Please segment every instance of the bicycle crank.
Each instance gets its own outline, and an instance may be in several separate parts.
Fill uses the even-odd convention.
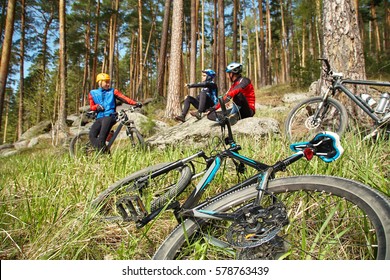
[[[271,205],[267,208],[252,205],[243,207],[237,211],[236,219],[229,228],[227,234],[227,241],[233,246],[239,248],[249,248],[256,247],[271,240],[279,233],[283,226],[287,225],[288,223],[287,213],[285,207],[280,203]]]

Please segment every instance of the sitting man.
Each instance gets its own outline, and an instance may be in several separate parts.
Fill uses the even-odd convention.
[[[226,72],[232,84],[228,92],[224,95],[223,100],[226,103],[232,100],[234,104],[229,114],[236,116],[237,119],[242,119],[254,116],[255,112],[255,91],[250,79],[242,76],[242,64],[232,62],[226,67]],[[219,102],[215,107],[211,109],[207,117],[211,120],[215,121],[219,118],[216,110],[220,108]]]
[[[194,116],[199,120],[202,118],[202,113],[216,105],[218,101],[217,97],[218,95],[218,90],[217,85],[213,82],[216,75],[215,71],[210,69],[206,69],[202,71],[202,82],[194,84],[185,84],[189,88],[202,88],[197,98],[191,96],[187,96],[184,102],[184,106],[181,115],[175,117],[175,120],[182,122],[185,122],[185,118],[189,110],[191,104],[198,110],[190,114]]]

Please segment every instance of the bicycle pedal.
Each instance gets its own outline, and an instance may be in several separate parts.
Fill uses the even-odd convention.
[[[137,223],[147,216],[148,214],[144,205],[139,196],[126,196],[118,200],[116,204],[117,209],[123,219],[123,221],[127,222],[132,221]]]

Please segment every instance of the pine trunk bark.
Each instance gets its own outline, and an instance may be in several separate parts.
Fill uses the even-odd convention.
[[[363,50],[355,7],[353,0],[339,0],[337,3],[333,1],[325,1],[323,5],[323,30],[324,42],[323,57],[328,59],[334,71],[343,73],[345,77],[353,79],[366,79],[365,68],[365,62]],[[343,99],[342,101],[346,106],[349,113],[356,117],[357,114],[351,101]],[[350,89],[356,93],[362,89],[352,88]],[[319,83],[322,87],[323,91],[326,87],[325,83]]]
[[[138,47],[139,55],[138,53],[139,64],[139,68],[138,72],[139,74],[138,79],[138,83],[136,93],[137,97],[141,92],[142,91],[143,75],[143,34],[142,15],[142,0],[138,0],[138,25],[139,23],[138,37],[139,43]]]
[[[190,33],[191,31],[190,52],[190,83],[195,83],[196,81],[196,63],[197,43],[197,28],[198,24],[197,19],[197,13],[198,11],[196,9],[198,0],[191,0],[191,28]],[[192,96],[196,96],[197,89],[195,88],[191,88],[188,93]]]
[[[171,43],[169,77],[168,85],[167,104],[165,112],[165,117],[170,118],[181,113],[180,102],[180,96],[182,85],[182,56],[183,24],[184,17],[183,12],[183,0],[175,0],[173,3],[172,28]]]
[[[262,5],[263,0],[258,0],[259,4],[259,18],[260,24],[259,22],[260,30],[260,85],[262,86],[266,85],[266,50],[265,43],[264,24],[264,17]]]
[[[267,73],[268,81],[267,81],[269,85],[272,85],[273,76],[272,69],[272,52],[273,54],[272,45],[272,36],[271,21],[270,6],[269,1],[272,1],[270,0],[266,0],[266,11],[267,31]]]
[[[59,91],[59,104],[58,117],[55,130],[55,145],[58,145],[60,140],[67,134],[67,129],[66,123],[67,113],[66,106],[67,108],[66,99],[67,94],[66,91],[66,35],[66,0],[60,0],[59,5],[59,59],[60,60],[59,67],[60,82]]]
[[[19,93],[19,99],[18,118],[18,122],[17,137],[18,141],[21,137],[23,132],[23,128],[24,120],[23,122],[24,114],[24,70],[25,40],[25,25],[26,19],[25,0],[21,0],[21,16],[20,47],[20,70]]]
[[[165,0],[164,16],[162,30],[162,34],[160,46],[160,50],[158,64],[158,72],[157,87],[157,91],[159,96],[163,96],[164,95],[165,81],[164,77],[165,75],[165,70],[167,51],[168,40],[169,20],[170,16],[171,0]]]
[[[0,130],[1,132],[2,120],[3,110],[6,91],[6,85],[8,73],[8,69],[10,58],[12,41],[14,26],[14,21],[16,1],[14,0],[9,0],[8,3],[5,28],[5,33],[2,47],[2,51],[0,67]]]
[[[218,76],[219,80],[218,84],[220,93],[224,93],[227,89],[226,82],[226,75],[224,75],[226,67],[225,50],[225,35],[224,14],[224,0],[218,0],[218,39],[217,37],[218,43],[218,71],[219,75]]]
[[[99,23],[100,13],[100,0],[98,0],[95,14],[96,19],[95,34],[94,38],[93,57],[93,61],[91,75],[91,82],[92,80],[91,88],[96,88],[97,65],[98,63],[98,52],[99,32],[99,27],[100,21]]]

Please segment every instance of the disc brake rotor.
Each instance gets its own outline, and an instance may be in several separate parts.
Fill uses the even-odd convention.
[[[315,129],[319,127],[320,123],[320,121],[318,120],[314,120],[314,116],[310,116],[310,117],[306,119],[305,123],[305,127],[308,129]]]

